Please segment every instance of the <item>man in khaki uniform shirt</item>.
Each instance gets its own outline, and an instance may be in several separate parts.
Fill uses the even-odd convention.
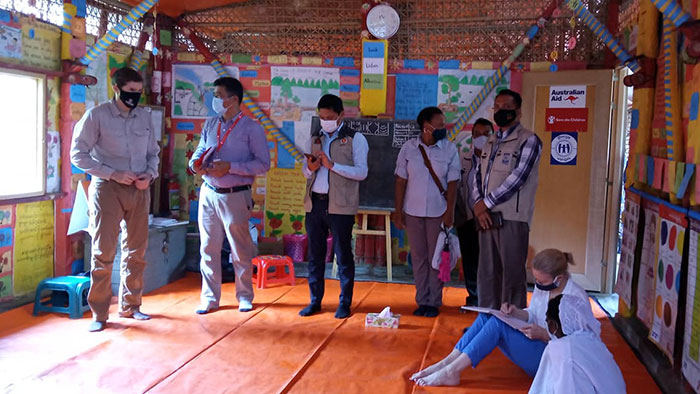
[[[148,218],[150,202],[149,186],[152,180],[158,176],[159,150],[148,109],[137,107],[143,88],[142,76],[131,68],[121,68],[113,74],[115,98],[86,112],[81,120],[75,126],[71,150],[71,163],[93,177],[89,190],[88,200],[92,241],[91,286],[88,296],[88,302],[93,313],[93,321],[89,328],[90,332],[104,330],[109,314],[109,306],[112,294],[111,289],[112,267],[121,225],[122,237],[122,254],[119,299],[119,316],[148,321],[151,317],[139,311],[143,289],[143,271],[146,263],[144,259],[148,238]]]

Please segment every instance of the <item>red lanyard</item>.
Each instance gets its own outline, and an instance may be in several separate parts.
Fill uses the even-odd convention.
[[[223,141],[221,138],[221,121],[220,119],[218,123],[217,136],[217,146],[216,150],[219,151],[226,141],[231,131],[235,128],[237,124],[240,120],[242,118],[243,114],[244,113],[240,112],[234,121],[232,125],[228,128],[223,137]]]

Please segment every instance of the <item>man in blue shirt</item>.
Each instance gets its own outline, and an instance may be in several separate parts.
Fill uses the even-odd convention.
[[[303,166],[303,172],[307,180],[307,184],[304,204],[306,212],[306,229],[309,239],[309,275],[308,280],[311,296],[310,304],[298,313],[302,316],[308,316],[320,312],[324,291],[325,261],[328,231],[331,231],[339,272],[341,289],[340,300],[335,317],[341,319],[349,316],[353,293],[355,269],[351,243],[353,225],[359,205],[359,183],[367,177],[368,170],[367,163],[368,146],[366,138],[362,134],[351,129],[343,123],[343,103],[339,96],[327,94],[320,99],[317,107],[321,125],[320,135],[312,136],[311,152]]]
[[[195,310],[199,315],[218,309],[221,295],[221,249],[225,236],[229,240],[236,278],[236,293],[239,304],[239,311],[247,312],[253,309],[252,260],[256,253],[256,248],[250,235],[248,222],[253,204],[251,190],[255,176],[266,173],[270,167],[270,155],[264,130],[256,121],[243,115],[240,109],[244,88],[236,78],[224,77],[214,81],[215,90],[212,105],[218,115],[207,120],[204,124],[199,144],[189,163],[191,170],[202,175],[204,182],[200,191],[198,218],[201,243],[201,253],[200,269],[203,281],[200,306]]]

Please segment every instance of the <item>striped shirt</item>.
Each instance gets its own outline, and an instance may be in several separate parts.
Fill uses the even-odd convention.
[[[486,206],[490,209],[509,200],[516,193],[521,189],[527,180],[533,168],[539,161],[542,149],[542,143],[539,137],[534,134],[523,143],[520,149],[521,153],[517,165],[504,181],[504,182],[485,197],[485,192],[488,188],[488,184],[490,176],[490,169],[492,165],[500,144],[507,137],[517,128],[518,123],[505,131],[500,130],[496,134],[497,138],[493,147],[489,161],[489,168],[486,175],[484,185],[482,185],[481,168],[481,160],[476,161],[475,173],[477,174],[472,182],[472,193],[473,201],[477,202],[483,200]]]

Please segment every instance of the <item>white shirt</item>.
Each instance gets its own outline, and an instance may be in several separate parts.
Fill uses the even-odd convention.
[[[364,180],[367,176],[368,172],[367,157],[369,148],[366,137],[357,131],[352,139],[353,159],[353,165],[345,165],[334,162],[332,171],[344,177],[355,180],[360,181]],[[329,171],[326,167],[322,166],[316,171],[318,172],[311,189],[314,193],[325,194],[329,194]],[[332,160],[330,153],[330,144],[338,137],[338,132],[345,124],[341,122],[337,129],[331,134],[321,131],[325,136],[322,140],[323,143],[322,148],[324,153]],[[312,177],[313,171],[309,170],[306,159],[303,163],[303,174],[307,179]]]
[[[397,158],[395,175],[407,180],[407,184],[404,201],[403,211],[407,214],[418,217],[441,217],[447,209],[446,199],[443,197],[425,165],[419,146],[423,146],[428,156],[434,171],[441,182],[444,189],[447,190],[447,183],[460,180],[461,165],[457,148],[452,142],[444,138],[431,146],[421,143],[420,136],[404,143]]]
[[[547,328],[546,319],[546,312],[548,308],[548,304],[550,299],[550,291],[542,291],[535,286],[529,307],[525,309],[528,313],[528,323],[537,325],[546,329]],[[570,277],[567,282],[563,291],[562,294],[570,295],[580,297],[588,303],[590,302],[587,294],[584,289],[574,282]],[[600,325],[598,322],[597,332],[598,336],[600,333]],[[589,307],[590,318],[593,318],[592,312]]]
[[[551,340],[546,347],[536,374],[529,392],[531,394],[622,394],[626,393],[626,386],[621,372],[612,355],[603,343],[598,335],[589,331],[579,331],[573,334]]]

